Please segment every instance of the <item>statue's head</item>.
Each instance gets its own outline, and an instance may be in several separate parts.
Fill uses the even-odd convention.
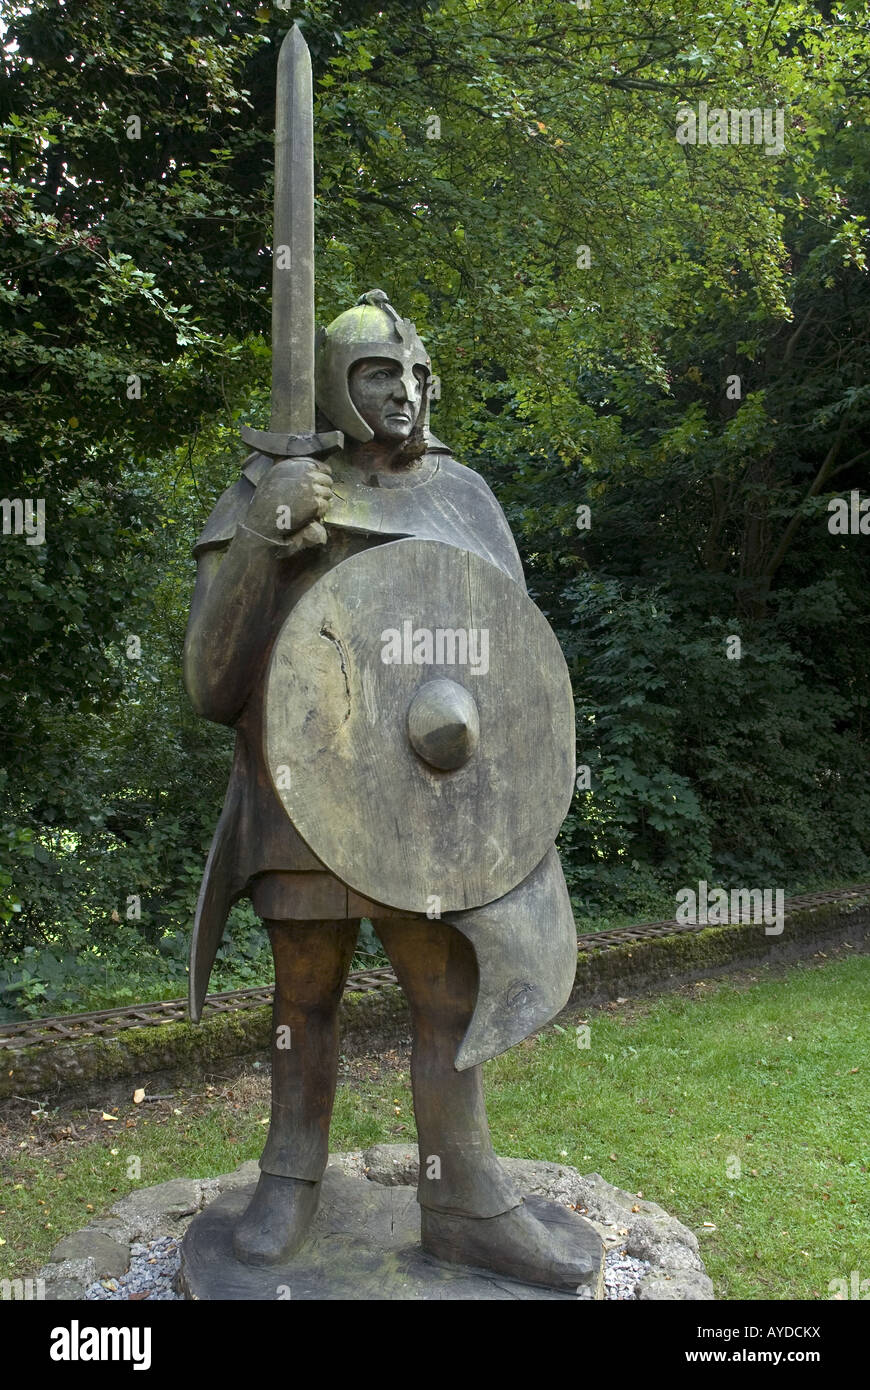
[[[361,296],[355,307],[339,315],[327,328],[318,333],[316,348],[316,398],[319,409],[333,427],[342,430],[348,438],[364,445],[374,440],[393,446],[406,445],[410,456],[423,452],[428,421],[428,390],[431,377],[431,361],[411,321],[399,317],[382,290],[372,290]]]

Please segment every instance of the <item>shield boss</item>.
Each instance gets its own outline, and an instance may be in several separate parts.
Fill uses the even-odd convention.
[[[536,867],[552,844],[570,805],[574,787],[574,709],[569,675],[560,647],[544,616],[515,582],[479,556],[441,542],[403,539],[352,555],[318,580],[293,608],[274,646],[266,685],[265,753],[274,788],[296,829],[326,867],[358,894],[395,908],[435,915],[481,906],[509,892]]]

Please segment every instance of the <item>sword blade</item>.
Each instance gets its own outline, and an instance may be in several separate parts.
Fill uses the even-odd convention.
[[[280,46],[277,74],[275,143],[273,247],[271,430],[298,434],[313,432],[315,421],[314,376],[314,191],[313,168],[313,103],[310,53],[299,28],[294,24]]]

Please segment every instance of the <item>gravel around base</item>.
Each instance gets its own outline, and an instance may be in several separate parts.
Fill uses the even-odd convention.
[[[180,1264],[180,1249],[178,1240],[170,1236],[164,1236],[144,1244],[131,1245],[131,1263],[128,1272],[117,1279],[108,1279],[91,1284],[84,1293],[84,1299],[92,1301],[185,1301],[173,1288]]]
[[[649,1271],[650,1265],[645,1261],[629,1256],[623,1251],[612,1249],[605,1254],[605,1300],[636,1300],[636,1285]]]
[[[92,1301],[184,1301],[173,1287],[180,1263],[179,1242],[173,1237],[165,1236],[145,1244],[134,1244],[131,1248],[131,1267],[121,1278],[95,1282],[85,1290],[84,1299]],[[648,1264],[615,1249],[607,1252],[605,1259],[605,1287],[607,1300],[627,1300],[635,1298],[635,1285],[649,1269]]]

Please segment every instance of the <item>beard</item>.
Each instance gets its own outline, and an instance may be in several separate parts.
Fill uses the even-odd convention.
[[[427,452],[428,442],[418,415],[418,421],[409,437],[393,460],[393,467],[400,470],[409,468]]]

